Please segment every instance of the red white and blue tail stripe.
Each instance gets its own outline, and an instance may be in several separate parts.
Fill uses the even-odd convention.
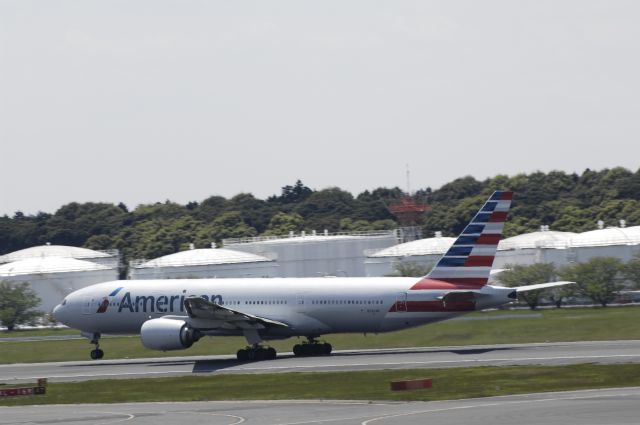
[[[454,243],[427,276],[423,278],[411,288],[412,290],[431,289],[478,289],[487,284],[497,247],[502,235],[504,225],[513,195],[512,191],[495,191],[458,237]]]

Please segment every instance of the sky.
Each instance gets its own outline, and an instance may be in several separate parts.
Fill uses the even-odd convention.
[[[313,190],[336,186],[356,194],[376,187],[407,187],[406,168],[410,169],[410,189],[435,188],[466,174],[481,180],[490,176],[557,170],[576,172],[620,166],[636,171],[640,165],[640,2],[609,0],[464,1],[460,0],[261,1],[128,0],[124,1],[0,0],[0,214],[53,212],[68,202],[123,202],[131,208],[139,204],[169,200],[184,203],[218,195],[229,197],[245,191],[264,199],[300,179]]]

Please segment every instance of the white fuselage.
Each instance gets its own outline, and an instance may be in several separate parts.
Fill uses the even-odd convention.
[[[476,291],[481,294],[480,301],[446,304],[441,295],[452,290],[409,290],[420,278],[291,278],[249,279],[195,279],[175,280],[113,281],[95,285],[73,292],[54,311],[56,318],[64,324],[88,333],[137,334],[145,321],[166,316],[187,316],[183,302],[187,296],[201,297],[228,308],[286,324],[288,328],[278,327],[262,330],[261,337],[265,339],[285,338],[291,336],[317,336],[325,334],[350,332],[373,333],[397,330],[443,320],[469,312],[497,306],[513,301],[511,288],[485,286]],[[242,330],[222,329],[211,329],[202,331],[208,335],[242,335]]]

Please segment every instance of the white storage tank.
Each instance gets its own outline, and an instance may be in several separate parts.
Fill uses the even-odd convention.
[[[88,261],[104,265],[108,267],[118,267],[119,261],[119,250],[98,251],[85,248],[60,245],[53,245],[47,244],[45,245],[32,247],[20,250],[4,255],[0,256],[0,264],[18,261],[27,259],[55,257],[64,258],[71,258]]]
[[[530,265],[536,263],[553,263],[560,266],[568,264],[571,260],[570,240],[578,234],[570,232],[553,231],[549,230],[547,226],[542,226],[540,231],[523,234],[501,240],[498,246],[498,251],[493,266],[495,268],[503,268],[508,265],[514,264],[523,265]]]
[[[116,267],[111,267],[87,261],[71,258],[51,257],[20,260],[0,265],[0,280],[10,282],[27,282],[42,301],[38,309],[48,313],[70,293],[81,288],[94,284],[118,279],[118,271]]]
[[[375,277],[380,276],[387,276],[393,274],[399,264],[406,263],[414,263],[430,267],[434,265],[439,259],[451,246],[454,242],[456,238],[448,237],[443,237],[440,232],[436,232],[436,236],[432,238],[425,238],[396,245],[385,249],[370,253],[365,260],[365,265],[367,276]]]
[[[594,257],[608,256],[617,258],[624,262],[630,261],[636,256],[640,254],[640,226],[632,227],[610,227],[581,233],[571,238],[570,242],[570,246],[572,254],[572,260],[576,262],[585,262]]]
[[[277,260],[279,277],[313,277],[326,276],[359,277],[366,276],[364,261],[368,252],[389,247],[398,243],[398,231],[383,231],[354,232],[335,234],[313,232],[309,234],[291,234],[287,237],[260,237],[241,239],[223,239],[224,246],[236,250],[253,253],[259,255],[273,255]]]
[[[192,249],[164,256],[150,261],[140,260],[135,260],[130,263],[129,275],[131,279],[160,279],[183,278],[232,278],[255,277],[277,277],[277,265],[271,258],[244,252],[219,248],[208,248],[206,249]]]

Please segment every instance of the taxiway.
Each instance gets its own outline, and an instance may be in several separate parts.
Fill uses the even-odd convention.
[[[194,374],[218,374],[346,371],[413,368],[443,368],[494,365],[560,365],[584,363],[640,363],[640,341],[616,341],[476,346],[337,351],[329,357],[296,358],[290,353],[281,353],[276,360],[247,363],[241,363],[231,356],[210,356],[134,359],[0,365],[0,382],[10,383],[34,380],[45,377],[54,382],[117,378],[130,378],[189,375]]]
[[[297,401],[232,401],[61,405],[38,406],[0,407],[0,424],[33,423],[42,425],[68,423],[80,425],[125,423],[135,425],[199,423],[205,421],[209,424],[234,425],[245,423],[259,423],[265,425],[306,425],[310,424],[351,425],[403,425],[433,423],[441,425],[467,424],[518,425],[556,424],[571,425],[636,425],[638,421],[638,405],[640,401],[640,388],[623,388],[550,393],[430,402]]]

